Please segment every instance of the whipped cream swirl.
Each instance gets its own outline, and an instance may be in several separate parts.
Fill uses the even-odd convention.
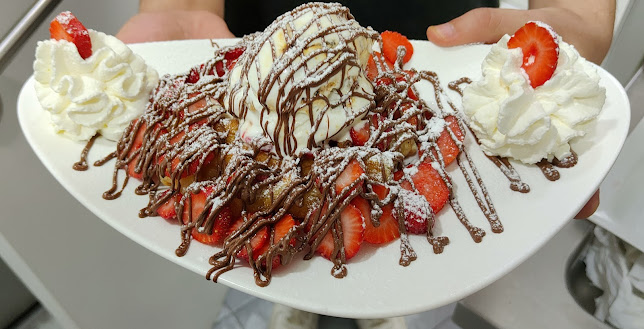
[[[605,88],[599,86],[600,78],[595,67],[581,56],[572,45],[563,42],[559,36],[555,35],[559,44],[559,56],[556,69],[550,80],[535,89],[530,86],[529,78],[521,67],[523,59],[521,48],[508,49],[507,43],[511,36],[505,35],[498,43],[494,45],[482,64],[482,79],[471,84],[464,89],[463,98],[463,107],[469,124],[478,138],[482,149],[486,154],[513,158],[529,164],[536,163],[543,159],[551,161],[555,158],[562,160],[571,154],[570,141],[585,134],[591,121],[600,113],[605,101]]]
[[[155,70],[147,66],[143,59],[131,51],[126,45],[116,38],[97,31],[89,30],[92,46],[92,55],[86,59],[81,58],[74,44],[68,41],[46,40],[38,43],[34,65],[35,88],[37,96],[43,108],[51,114],[52,123],[56,132],[75,140],[87,140],[98,133],[110,140],[118,140],[130,121],[142,114],[148,101],[150,92],[158,84],[158,75]]]

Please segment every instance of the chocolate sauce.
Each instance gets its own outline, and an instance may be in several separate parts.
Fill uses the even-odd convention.
[[[190,75],[166,76],[161,79],[143,116],[130,124],[117,144],[117,151],[103,160],[116,158],[112,186],[102,197],[111,200],[121,195],[131,175],[141,181],[134,192],[149,195],[148,205],[138,213],[142,217],[156,215],[159,207],[172,199],[180,221],[181,242],[176,251],[177,257],[188,253],[194,231],[212,235],[225,207],[241,220],[238,227],[223,240],[220,250],[209,259],[210,268],[205,277],[216,281],[221,274],[234,268],[239,252],[246,254],[258,285],[263,286],[270,284],[274,262],[289,263],[297,253],[310,260],[327,235],[333,240],[331,275],[340,278],[348,274],[341,217],[355,198],[363,198],[372,207],[372,223],[377,224],[385,206],[394,205],[392,215],[398,223],[400,234],[400,265],[407,266],[417,258],[406,231],[404,204],[398,193],[403,188],[418,199],[423,210],[432,208],[415,186],[411,173],[402,171],[405,159],[412,155],[423,154],[413,163],[431,162],[452,195],[450,204],[474,241],[480,242],[485,234],[484,230],[471,224],[452,191],[452,180],[445,168],[445,161],[430,127],[448,117],[442,102],[444,95],[437,73],[427,71],[403,70],[399,67],[405,52],[399,50],[397,63],[392,70],[379,57],[374,57],[378,79],[387,79],[393,83],[375,85],[373,93],[359,89],[345,74],[357,66],[355,41],[357,37],[378,38],[374,31],[346,23],[323,28],[318,19],[326,15],[337,15],[353,19],[347,9],[337,4],[305,4],[286,14],[293,16],[287,22],[306,13],[312,13],[314,17],[309,24],[318,24],[316,33],[300,44],[297,35],[287,37],[292,46],[270,70],[266,78],[259,82],[258,99],[263,105],[274,89],[278,100],[275,110],[265,106],[258,110],[261,117],[274,110],[279,118],[274,132],[262,126],[267,138],[243,141],[237,131],[241,120],[249,111],[248,105],[235,114],[232,110],[235,94],[240,93],[242,104],[247,104],[248,87],[241,84],[230,86],[228,81],[229,67],[226,55],[233,50],[246,49],[236,63],[246,72],[258,69],[253,63],[264,42],[269,42],[274,56],[278,53],[270,37],[276,30],[293,27],[274,23],[265,32],[244,37],[238,45],[216,49],[213,59],[193,69],[199,74],[198,82],[187,82]],[[334,145],[316,145],[312,137],[327,111],[346,102],[351,96],[367,100],[369,105],[354,115],[379,123],[369,125],[369,139],[360,147],[347,142]],[[503,230],[487,190],[461,140],[446,122],[447,134],[466,157],[457,161],[479,206],[496,234]],[[315,117],[309,111],[309,119],[312,126],[306,152],[295,153],[297,142],[292,136],[297,102],[301,98],[308,104],[322,104],[322,114]],[[312,91],[338,74],[343,83],[352,83],[350,94],[339,96],[344,100],[337,104]],[[321,63],[311,71],[321,73],[300,86],[291,86],[295,72],[306,63],[305,59],[326,53],[335,60]],[[422,80],[432,83],[437,106],[430,106],[424,101],[409,97],[409,88],[418,94],[413,84]],[[302,45],[333,32],[343,33],[338,43],[306,54]],[[338,180],[347,167],[357,163],[367,171],[343,190],[337,190]],[[288,213],[298,218],[297,224],[282,238],[275,242],[273,226]],[[433,236],[435,217],[431,213],[427,239],[436,254],[441,253],[450,240],[445,236]],[[251,241],[258,234],[268,234],[267,250],[255,255]],[[384,185],[390,192],[382,201],[373,190],[374,185]],[[199,197],[204,209],[199,214],[191,212],[194,199]],[[125,179],[119,182],[118,171],[126,171]],[[400,179],[394,180],[394,171],[404,172]],[[464,123],[457,117],[460,130],[464,133]],[[368,169],[366,163],[375,163],[375,168]],[[304,212],[296,215],[297,208],[304,208]],[[403,154],[403,147],[411,148]],[[274,148],[275,154],[266,151]]]
[[[487,156],[489,160],[493,162],[507,178],[510,182],[510,188],[514,191],[522,193],[529,193],[530,189],[529,185],[522,181],[518,173],[515,169],[510,163],[508,159],[506,158],[495,156]]]
[[[467,77],[463,77],[461,78],[451,82],[448,84],[448,88],[456,92],[462,97],[463,95],[463,91],[461,87],[462,84],[469,84],[473,81],[469,78]]]
[[[98,167],[103,165],[113,159],[116,158],[116,151],[114,152],[112,152],[106,156],[102,159],[100,159],[94,162],[94,166],[96,166]]]
[[[81,153],[80,160],[73,165],[73,169],[79,171],[85,171],[88,169],[88,165],[87,160],[88,154],[95,141],[98,136],[98,134],[96,134],[89,140],[84,148]]]
[[[449,245],[450,241],[448,237],[444,236],[440,236],[436,237],[432,236],[428,236],[428,242],[433,246],[433,250],[435,254],[440,254],[444,251],[444,247],[448,245]]]
[[[578,157],[576,153],[571,148],[570,152],[572,153],[566,157],[560,160],[556,158],[553,159],[553,165],[560,168],[570,168],[576,165],[578,161]]]
[[[544,159],[537,163],[536,164],[542,172],[546,178],[550,181],[555,181],[559,179],[560,178],[560,174],[558,170],[551,163],[546,160],[548,159]]]

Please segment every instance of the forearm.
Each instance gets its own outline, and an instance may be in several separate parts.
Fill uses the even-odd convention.
[[[144,12],[165,11],[174,11],[178,10],[185,11],[194,11],[203,10],[211,12],[223,17],[224,11],[224,0],[140,0],[139,12],[144,13]]]
[[[551,25],[567,41],[575,45],[578,49],[587,51],[590,54],[589,59],[599,64],[603,59],[608,51],[612,41],[615,15],[615,0],[530,0],[530,9],[540,9],[536,12],[541,16],[534,19],[542,20]]]

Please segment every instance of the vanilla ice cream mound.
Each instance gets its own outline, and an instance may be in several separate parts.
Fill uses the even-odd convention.
[[[341,141],[348,140],[350,127],[363,122],[369,109],[375,107],[373,86],[364,73],[374,42],[379,36],[374,30],[360,26],[346,8],[338,4],[305,4],[288,13],[281,16],[263,32],[252,36],[252,41],[229,75],[229,84],[225,104],[240,120],[240,137],[246,141],[268,138],[272,144],[274,153],[281,156],[296,154],[302,150],[321,146],[329,140]]]
[[[75,140],[87,140],[98,133],[110,140],[117,141],[129,123],[143,113],[151,91],[158,84],[158,75],[155,70],[147,66],[141,57],[135,54],[124,44],[116,38],[97,31],[89,30],[92,46],[92,55],[86,59],[82,59],[73,43],[67,41],[47,40],[38,43],[34,65],[35,88],[37,96],[43,108],[51,114],[52,123],[56,132]]]
[[[489,155],[513,158],[531,165],[544,159],[551,161],[555,158],[561,160],[571,155],[570,141],[586,133],[590,122],[600,113],[605,101],[605,89],[599,85],[599,76],[594,66],[581,57],[574,47],[562,41],[560,37],[555,35],[559,44],[559,56],[556,69],[552,77],[542,85],[536,88],[531,87],[527,76],[521,67],[523,55],[521,49],[508,49],[507,43],[511,36],[505,35],[498,43],[494,45],[482,64],[482,79],[467,86],[463,92],[463,108],[469,125],[475,133],[484,152]]]

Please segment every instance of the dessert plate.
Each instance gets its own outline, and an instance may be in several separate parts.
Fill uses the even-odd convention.
[[[451,241],[442,254],[434,254],[425,236],[411,236],[410,241],[419,258],[407,267],[399,266],[400,244],[396,241],[384,246],[374,247],[365,243],[357,256],[348,262],[348,275],[340,280],[331,275],[332,263],[319,256],[305,262],[300,258],[276,271],[268,287],[256,286],[251,268],[241,265],[222,275],[219,283],[264,299],[309,311],[333,316],[359,318],[377,318],[405,315],[424,311],[456,301],[486,286],[516,267],[543,245],[568,221],[576,214],[598,187],[620,152],[629,127],[630,109],[626,93],[616,79],[598,66],[602,84],[607,90],[606,104],[591,132],[573,147],[579,155],[579,162],[574,168],[560,169],[561,177],[557,182],[549,182],[537,167],[513,163],[523,181],[530,185],[531,191],[525,194],[512,191],[506,178],[483,154],[469,133],[466,142],[466,148],[477,167],[505,229],[503,233],[493,234],[485,217],[479,208],[458,167],[454,164],[448,168],[453,180],[457,197],[470,221],[487,232],[481,243],[475,243],[449,206],[438,214],[435,234],[448,236]],[[184,257],[175,257],[175,250],[180,244],[179,228],[158,217],[140,219],[137,212],[147,204],[147,196],[134,195],[135,182],[131,182],[121,197],[112,201],[103,200],[102,193],[111,187],[113,162],[81,172],[72,169],[72,165],[78,160],[85,143],[71,141],[53,133],[47,113],[41,109],[36,97],[33,76],[24,85],[18,100],[18,115],[23,132],[35,152],[56,179],[80,202],[112,227],[141,245],[183,267],[204,276],[209,269],[208,260],[216,249],[194,242]],[[428,42],[414,41],[414,55],[408,66],[437,72],[447,96],[458,106],[460,97],[446,87],[449,82],[465,76],[475,79],[480,78],[480,64],[491,46],[478,45],[450,48],[439,48]],[[132,49],[162,74],[183,72],[211,57],[215,47],[231,44],[236,40],[192,40],[131,45]],[[90,164],[115,150],[115,143],[99,139],[89,155]],[[418,83],[421,97],[432,101],[434,93],[428,83]],[[211,283],[204,280],[204,290]]]

